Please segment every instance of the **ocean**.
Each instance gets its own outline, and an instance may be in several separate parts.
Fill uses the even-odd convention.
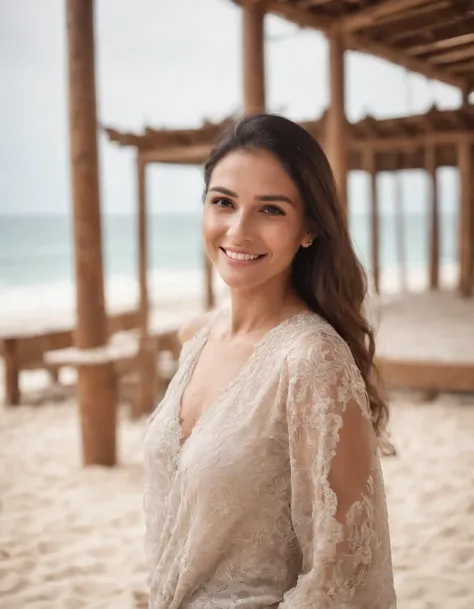
[[[25,215],[23,216],[0,216],[0,313],[6,308],[27,306],[32,294],[43,295],[46,300],[73,301],[73,261],[72,220],[69,216]],[[200,243],[200,216],[196,214],[157,214],[149,217],[148,229],[149,239],[149,264],[151,275],[167,279],[166,285],[187,283],[185,278],[202,268],[202,251]],[[108,284],[121,285],[121,291],[135,290],[137,269],[136,217],[131,215],[105,215],[103,219],[103,240],[105,275]],[[408,270],[426,267],[428,259],[428,221],[425,214],[405,214],[405,258]],[[381,218],[381,272],[397,268],[397,253],[394,216],[386,213]],[[350,218],[351,235],[361,261],[368,267],[370,259],[370,227],[368,214],[353,214]],[[446,214],[441,217],[441,264],[452,265],[456,257],[456,218],[454,214]]]

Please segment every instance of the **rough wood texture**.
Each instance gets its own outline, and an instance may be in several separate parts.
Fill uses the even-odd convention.
[[[326,152],[333,171],[339,198],[342,207],[347,213],[347,186],[348,172],[347,149],[348,138],[347,121],[345,113],[345,91],[344,48],[342,38],[337,32],[329,37],[329,54],[330,102],[324,140]]]
[[[76,345],[81,348],[89,348],[103,345],[107,339],[107,333],[104,302],[97,144],[94,54],[93,0],[67,0],[66,6],[68,47],[70,148],[75,250],[77,316],[77,328],[75,334]],[[79,370],[79,393],[84,460],[86,464],[114,465],[116,459],[115,444],[115,394],[111,367],[107,365],[96,369],[90,368]]]
[[[245,111],[249,113],[265,112],[265,56],[264,47],[264,11],[263,2],[255,2],[255,0],[246,0],[243,9],[243,98]]]
[[[84,466],[95,465],[112,466],[116,464],[117,455],[116,436],[116,387],[112,363],[92,366],[78,367],[78,395],[81,412],[81,429],[83,445],[83,462]]]

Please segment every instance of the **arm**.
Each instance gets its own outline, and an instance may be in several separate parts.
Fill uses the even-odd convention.
[[[377,465],[377,443],[372,427],[364,385],[347,346],[339,337],[327,331],[310,350],[310,355],[298,364],[294,374],[287,407],[292,489],[291,504],[293,525],[302,553],[301,571],[296,586],[286,593],[278,609],[391,609],[395,607],[391,569],[388,530],[385,525],[384,497],[379,494],[381,482]]]

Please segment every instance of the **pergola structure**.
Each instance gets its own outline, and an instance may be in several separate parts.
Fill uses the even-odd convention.
[[[372,269],[376,288],[379,282],[378,209],[376,191],[376,176],[378,171],[425,167],[431,178],[430,208],[431,212],[430,282],[436,288],[439,272],[439,230],[436,168],[442,165],[458,166],[460,173],[460,290],[466,297],[473,291],[474,229],[474,115],[467,98],[474,85],[474,17],[472,0],[237,0],[243,11],[243,105],[246,112],[265,111],[264,17],[266,13],[276,14],[298,25],[325,31],[329,42],[330,82],[330,104],[327,113],[320,120],[302,124],[323,143],[333,169],[342,205],[347,206],[347,175],[349,169],[365,169],[371,175],[372,211]],[[77,298],[77,320],[76,343],[80,349],[100,348],[106,343],[97,148],[93,18],[93,0],[67,0],[71,168],[74,220]],[[425,115],[378,121],[370,117],[352,125],[348,124],[345,114],[344,52],[349,49],[370,53],[432,78],[459,87],[463,96],[463,108],[456,111],[441,111],[434,108]],[[133,145],[137,151],[140,305],[142,360],[142,403],[144,412],[151,406],[152,392],[147,380],[148,319],[145,176],[146,164],[155,162],[201,164],[223,125],[207,123],[199,130],[147,130],[139,136],[107,129],[110,139],[122,145]],[[79,394],[85,463],[115,464],[115,401],[110,364],[79,367]],[[209,268],[207,264],[207,305],[211,307],[213,299]]]

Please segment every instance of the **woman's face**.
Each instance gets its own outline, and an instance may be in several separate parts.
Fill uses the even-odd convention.
[[[236,151],[226,156],[217,164],[212,173],[204,206],[203,225],[203,235],[206,251],[213,264],[227,285],[232,289],[251,289],[275,281],[289,282],[292,261],[300,246],[307,246],[311,238],[308,229],[303,206],[297,187],[274,156],[265,151]]]

